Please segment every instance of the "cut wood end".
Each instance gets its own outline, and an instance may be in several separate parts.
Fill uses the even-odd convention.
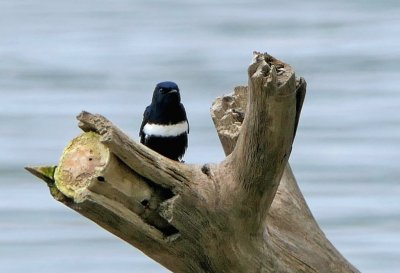
[[[58,189],[67,197],[74,198],[77,192],[81,189],[86,188],[92,179],[91,178],[97,176],[98,171],[104,167],[108,161],[110,153],[107,147],[100,142],[100,135],[93,132],[85,132],[72,140],[64,150],[58,166],[54,172],[55,183]]]

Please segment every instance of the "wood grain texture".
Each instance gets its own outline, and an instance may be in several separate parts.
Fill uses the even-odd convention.
[[[30,168],[31,172],[47,182],[55,198],[134,246],[173,272],[247,272],[358,272],[334,247],[325,236],[314,219],[298,187],[288,162],[298,124],[306,88],[304,79],[297,79],[291,67],[269,55],[255,52],[253,62],[248,69],[249,87],[236,87],[234,93],[217,99],[212,106],[211,114],[227,158],[218,164],[191,165],[170,160],[134,141],[104,117],[83,112],[78,117],[79,125],[86,133],[74,139],[64,152],[54,176],[48,171],[55,168]],[[81,141],[87,137],[90,141]]]

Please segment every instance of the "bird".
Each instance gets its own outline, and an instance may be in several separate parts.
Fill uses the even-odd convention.
[[[181,102],[180,91],[178,85],[171,81],[165,81],[157,84],[153,93],[151,104],[145,108],[139,134],[141,143],[162,155],[173,160],[181,162],[183,156],[187,148],[188,144],[189,124],[184,106]]]

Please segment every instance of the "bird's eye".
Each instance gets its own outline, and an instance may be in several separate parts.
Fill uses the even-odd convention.
[[[161,88],[160,87],[159,92],[163,92],[163,88]]]

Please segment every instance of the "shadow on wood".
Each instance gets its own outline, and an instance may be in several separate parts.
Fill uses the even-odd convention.
[[[86,132],[76,138],[67,146],[57,167],[27,168],[34,174],[48,183],[53,197],[134,246],[173,272],[359,272],[348,263],[327,239],[314,219],[301,193],[288,163],[306,89],[304,78],[296,79],[294,71],[290,66],[268,55],[255,52],[253,61],[248,70],[249,82],[247,87],[236,87],[233,94],[219,98],[213,104],[211,114],[227,158],[218,164],[190,165],[170,160],[132,140],[103,116],[83,112],[78,116],[79,126]]]

